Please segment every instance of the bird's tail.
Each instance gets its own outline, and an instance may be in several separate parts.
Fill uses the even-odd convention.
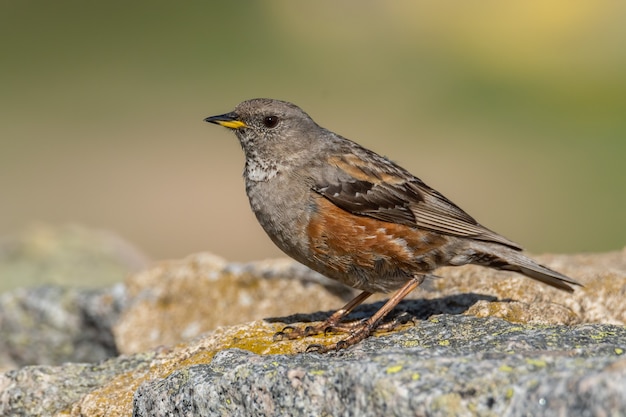
[[[471,263],[503,270],[508,270],[517,272],[556,288],[570,292],[574,291],[573,285],[582,287],[581,283],[569,277],[540,264],[539,264],[519,251],[505,246],[479,242],[473,249],[480,251],[474,258]]]

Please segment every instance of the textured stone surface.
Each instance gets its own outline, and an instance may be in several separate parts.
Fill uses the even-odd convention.
[[[200,253],[181,260],[164,262],[143,272],[130,276],[126,283],[130,302],[114,329],[117,345],[122,353],[138,352],[161,345],[170,345],[184,341],[220,326],[242,323],[257,319],[297,314],[294,320],[321,320],[323,315],[307,316],[308,313],[336,310],[356,293],[307,269],[294,261],[283,259],[243,264],[227,264],[223,259],[207,253]],[[541,256],[539,260],[578,279],[587,286],[571,294],[553,289],[517,274],[497,271],[475,266],[441,269],[437,273],[441,278],[430,278],[407,298],[429,300],[431,310],[440,313],[460,313],[482,317],[501,317],[513,322],[571,324],[589,322],[626,324],[626,303],[622,302],[626,289],[626,250],[606,254]],[[370,301],[386,299],[387,295],[377,294]]]
[[[46,286],[27,289],[17,289],[0,295],[0,370],[12,369],[27,365],[42,364],[60,364],[66,362],[95,362],[118,355],[111,329],[112,325],[117,319],[123,306],[125,297],[123,286],[119,285],[108,289],[92,290],[72,289],[54,286]]]
[[[0,375],[0,415],[127,416],[133,413],[133,397],[136,415],[153,415],[171,410],[174,416],[190,410],[189,415],[242,415],[240,410],[257,414],[321,415],[332,408],[331,415],[363,415],[367,413],[389,415],[560,415],[617,415],[624,410],[625,334],[626,250],[606,254],[539,257],[541,261],[580,280],[587,286],[571,294],[559,292],[518,276],[471,266],[438,271],[441,277],[428,280],[397,308],[413,321],[392,333],[375,336],[345,351],[324,355],[302,353],[310,343],[330,344],[345,336],[332,334],[293,341],[274,342],[271,337],[285,325],[322,319],[347,300],[349,293],[288,261],[271,261],[243,265],[229,264],[206,253],[163,264],[130,278],[119,304],[125,317],[114,324],[116,316],[96,301],[101,294],[80,307],[88,317],[98,317],[104,329],[113,326],[126,347],[169,345],[92,364],[26,367]],[[51,289],[26,293],[35,318],[58,323],[89,325],[89,320],[75,320],[57,305],[74,306],[71,290]],[[376,298],[353,313],[352,319],[365,318],[381,306]],[[219,328],[186,341],[194,332],[208,330],[219,324],[246,321],[252,317],[265,320]],[[38,345],[54,347],[45,337],[37,340]]]
[[[53,414],[79,416],[128,416],[135,409],[135,415],[324,415],[325,410],[335,410],[331,415],[380,415],[405,415],[410,408],[412,416],[425,410],[432,415],[466,414],[497,415],[534,406],[552,416],[555,410],[590,410],[594,407],[625,409],[624,382],[625,375],[626,327],[612,325],[586,324],[571,326],[520,325],[493,318],[484,319],[455,315],[440,315],[405,327],[399,331],[371,338],[346,351],[324,355],[301,353],[309,343],[330,343],[342,336],[332,335],[295,341],[272,342],[272,334],[281,326],[259,322],[219,329],[192,342],[175,348],[111,359],[98,365],[69,364],[61,367],[29,367],[0,375],[0,415]]]
[[[540,327],[513,325],[500,319],[481,319],[459,316],[438,316],[404,332],[368,340],[350,350],[328,355],[311,354],[293,355],[258,355],[242,350],[228,350],[218,353],[210,364],[193,366],[174,372],[166,378],[144,383],[134,396],[134,416],[163,416],[180,415],[213,416],[289,415],[293,416],[330,415],[378,416],[385,415],[503,415],[508,412],[514,414],[575,415],[583,410],[601,409],[610,414],[626,410],[626,360],[622,355],[626,347],[626,328],[607,325],[554,326]]]
[[[269,260],[242,264],[229,264],[221,258],[208,253],[199,253],[180,260],[163,262],[143,272],[130,276],[126,282],[129,299],[129,304],[114,329],[118,347],[122,353],[140,352],[160,345],[172,345],[192,338],[217,327],[247,322],[261,318],[281,316],[296,313],[307,313],[338,308],[356,293],[352,290],[327,279],[296,262],[286,259]]]
[[[129,372],[133,374],[142,372],[149,365],[154,353],[135,355],[131,357],[120,357],[97,364],[87,364],[71,363],[56,367],[52,366],[32,366],[8,372],[0,376],[0,415],[14,417],[68,415],[74,404],[87,397],[90,393],[119,380],[121,376]],[[73,415],[94,416],[107,416],[109,408],[117,412],[118,416],[125,415],[115,408],[115,403],[103,398],[96,414],[84,414],[79,411]]]
[[[437,274],[445,278],[432,280],[420,291],[411,296],[425,299],[436,298],[446,295],[472,293],[497,297],[490,303],[482,302],[472,306],[465,313],[470,315],[503,317],[510,321],[525,323],[603,323],[626,324],[626,304],[624,300],[626,293],[626,247],[620,251],[598,254],[560,255],[544,255],[534,257],[539,261],[582,282],[586,287],[578,289],[572,294],[554,289],[515,273],[498,272],[475,266],[468,266],[461,268],[441,268]]]

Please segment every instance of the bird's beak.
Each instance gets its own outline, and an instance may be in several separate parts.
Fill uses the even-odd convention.
[[[232,112],[226,114],[208,117],[203,120],[206,122],[217,124],[232,129],[238,129],[248,127],[243,121],[239,120],[239,116],[236,113]]]

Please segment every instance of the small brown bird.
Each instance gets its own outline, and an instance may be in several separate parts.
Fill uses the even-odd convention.
[[[311,345],[310,350],[321,352],[348,347],[368,337],[388,313],[430,273],[439,267],[472,264],[517,272],[562,290],[573,292],[571,285],[582,285],[576,281],[537,263],[523,254],[520,246],[483,226],[441,194],[390,160],[318,125],[303,110],[291,103],[270,99],[254,99],[240,103],[231,113],[209,117],[204,120],[234,130],[245,153],[244,182],[251,207],[261,225],[274,243],[289,256],[320,273],[363,292],[322,324],[304,329],[286,328],[276,336],[294,338],[323,332],[329,329],[349,331],[350,335],[345,340],[330,346]],[[372,293],[398,290],[371,318],[355,324],[343,325],[339,322]]]

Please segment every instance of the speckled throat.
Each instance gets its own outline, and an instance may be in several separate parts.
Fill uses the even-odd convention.
[[[246,149],[246,159],[244,171],[244,177],[248,180],[258,182],[270,180],[278,174],[279,170],[279,165],[276,161],[272,161],[267,158],[260,157],[255,149]]]

